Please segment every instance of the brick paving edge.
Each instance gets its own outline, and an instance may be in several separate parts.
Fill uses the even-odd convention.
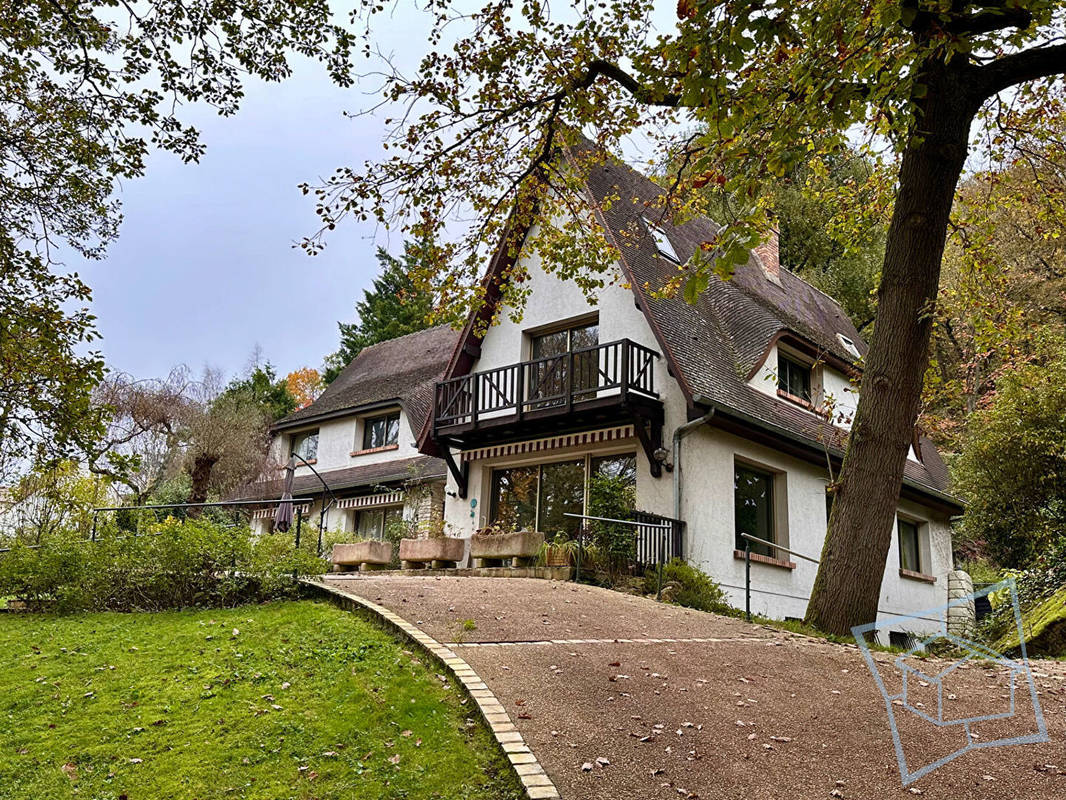
[[[553,800],[561,797],[558,790],[524,740],[503,706],[469,664],[448,647],[435,640],[417,627],[384,607],[360,596],[350,589],[337,587],[320,581],[304,579],[300,582],[307,588],[349,611],[365,610],[434,658],[458,683],[474,702],[530,800]]]

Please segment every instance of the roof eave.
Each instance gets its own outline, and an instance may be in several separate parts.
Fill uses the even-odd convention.
[[[403,406],[403,400],[397,397],[374,402],[352,406],[290,420],[285,418],[273,424],[270,429],[272,433],[287,430],[342,417],[360,414],[384,408]]]
[[[806,457],[805,460],[824,464],[827,453],[837,464],[843,459],[844,453],[839,449],[798,434],[793,431],[718,402],[700,393],[694,398],[696,405],[715,410],[717,423],[713,419],[711,424],[720,424],[719,415],[723,415],[738,421],[742,426],[765,433],[776,439],[790,443],[800,452],[792,453],[802,458],[812,455],[818,459]],[[901,496],[932,504],[953,515],[961,514],[965,509],[965,505],[960,499],[940,490],[904,477],[901,489]]]

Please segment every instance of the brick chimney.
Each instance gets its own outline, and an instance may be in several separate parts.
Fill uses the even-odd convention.
[[[778,234],[776,230],[771,230],[768,238],[754,249],[755,253],[767,279],[776,284],[780,285],[780,263]]]

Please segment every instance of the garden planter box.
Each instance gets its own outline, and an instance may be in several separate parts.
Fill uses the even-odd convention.
[[[544,541],[544,534],[537,532],[518,532],[509,534],[487,535],[474,535],[471,539],[471,555],[474,567],[486,566],[485,561],[512,560],[512,566],[523,566],[536,556]]]
[[[449,537],[437,537],[439,538],[416,539],[403,538],[400,543],[400,558],[404,569],[421,567],[428,563],[437,568],[453,566],[464,559],[465,547],[465,541],[459,538]]]
[[[334,545],[332,551],[332,562],[335,568],[343,572],[343,568],[358,566],[361,570],[380,569],[388,565],[392,558],[393,547],[390,542],[369,540],[356,543],[339,543]]]

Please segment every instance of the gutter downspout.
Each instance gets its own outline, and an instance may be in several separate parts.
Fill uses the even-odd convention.
[[[709,422],[715,416],[715,409],[712,408],[709,412],[698,418],[678,426],[673,433],[672,446],[674,518],[680,520],[681,516],[682,494],[682,469],[681,458],[683,437],[697,428]]]

